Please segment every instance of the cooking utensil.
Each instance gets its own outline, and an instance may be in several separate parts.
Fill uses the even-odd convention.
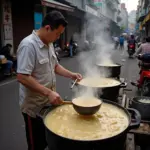
[[[100,98],[104,99],[108,99],[112,101],[117,102],[117,99],[119,95],[120,88],[124,88],[128,85],[127,84],[126,82],[122,82],[118,80],[111,78],[105,78],[103,79],[108,79],[108,80],[110,79],[116,81],[120,82],[119,83],[118,85],[111,85],[111,84],[106,87],[107,86],[103,87],[102,86],[100,87],[91,87],[84,85],[80,84],[80,82],[77,82],[76,84],[78,88],[79,92],[81,89],[81,92],[84,88],[86,90],[87,88],[91,88],[93,92],[94,91]],[[81,79],[84,80],[84,79],[85,78]]]
[[[141,118],[144,120],[150,120],[150,103],[145,103],[138,101],[142,99],[146,99],[150,100],[150,97],[138,96],[140,97],[135,97],[131,100],[131,104],[130,107],[133,108],[137,109],[140,113],[141,114]]]
[[[73,83],[71,87],[72,90],[74,86],[77,82],[79,80],[77,79],[76,79]]]
[[[121,71],[121,69],[122,65],[116,63],[116,66],[111,65],[113,66],[101,64],[96,64],[98,68],[99,70],[100,68],[100,72],[103,72],[101,71],[106,72],[108,78],[109,77],[117,77],[119,79]]]
[[[128,110],[118,104],[107,100],[102,100],[106,103],[114,105],[120,110],[120,109],[125,112],[126,116],[128,117],[129,123],[127,128],[123,131],[118,134],[113,136],[109,138],[104,139],[92,140],[85,140],[79,139],[81,140],[76,140],[68,138],[66,138],[56,134],[46,127],[46,136],[49,149],[55,149],[59,150],[63,149],[70,150],[68,149],[74,150],[78,150],[76,149],[82,150],[80,149],[91,150],[97,150],[101,149],[105,150],[110,150],[114,149],[117,150],[121,150],[124,148],[126,141],[126,136],[129,130],[131,129],[138,128],[140,124],[141,119],[140,115],[138,111],[134,109],[128,109]],[[131,116],[132,116],[135,118],[134,122],[135,123],[131,122]],[[83,131],[84,133],[84,129],[83,127]],[[132,115],[129,114],[131,113]],[[94,131],[94,128],[93,129]]]
[[[102,101],[99,105],[93,106],[87,106],[89,107],[85,106],[81,106],[76,104],[75,101],[76,100],[70,101],[65,101],[67,100],[64,101],[63,99],[63,104],[72,104],[75,111],[81,115],[93,115],[94,114],[99,110],[102,103]],[[86,100],[85,101],[86,103]]]

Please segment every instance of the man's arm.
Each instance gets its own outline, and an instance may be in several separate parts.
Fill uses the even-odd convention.
[[[69,78],[72,78],[73,72],[70,71],[66,69],[62,66],[60,64],[56,64],[55,69],[55,73],[62,76]]]
[[[31,75],[27,75],[18,73],[17,76],[18,81],[26,87],[33,91],[38,93],[44,96],[48,96],[52,91],[49,89],[38,83]]]
[[[73,80],[77,80],[75,79],[81,80],[82,78],[82,76],[78,73],[74,73],[66,69],[62,66],[60,64],[56,64],[55,69],[55,73],[62,76],[73,79]]]
[[[136,55],[140,54],[142,51],[142,44],[137,50],[135,54]]]

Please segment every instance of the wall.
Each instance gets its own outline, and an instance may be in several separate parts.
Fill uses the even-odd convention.
[[[111,20],[116,21],[115,18],[115,12],[109,7],[111,6],[107,4],[106,0],[103,2],[102,13],[103,15],[111,19]]]
[[[14,42],[14,49],[15,53],[17,50],[17,48],[22,39],[26,37],[27,36],[32,33],[32,31],[34,28],[34,5],[32,1],[28,2],[30,1],[13,1],[12,6],[12,12],[13,26]],[[30,2],[30,6],[29,4]]]
[[[10,44],[13,46],[13,35],[12,20],[12,14],[11,5],[12,5],[10,1],[3,1],[1,6],[2,8],[2,17],[1,32],[1,36],[2,46],[3,46],[9,43]],[[12,54],[13,52],[13,47],[11,52]]]

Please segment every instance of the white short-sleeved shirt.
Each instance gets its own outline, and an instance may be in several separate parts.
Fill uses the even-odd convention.
[[[40,39],[36,33],[37,32],[33,31],[32,34],[23,39],[20,44],[18,48],[17,55],[17,73],[32,75],[39,83],[49,88],[55,87],[56,83],[56,79],[54,69],[55,71],[55,67],[58,62],[55,54],[53,44],[49,44],[49,47],[44,44]],[[19,93],[20,99],[20,104],[23,112],[28,114],[31,116],[35,116],[41,108],[45,105],[46,105],[47,100],[44,99],[48,99],[32,91],[21,84],[20,85]],[[29,106],[32,105],[32,107]]]

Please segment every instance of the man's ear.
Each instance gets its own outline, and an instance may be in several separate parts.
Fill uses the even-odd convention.
[[[51,26],[50,25],[46,25],[45,28],[48,32],[51,32]]]

